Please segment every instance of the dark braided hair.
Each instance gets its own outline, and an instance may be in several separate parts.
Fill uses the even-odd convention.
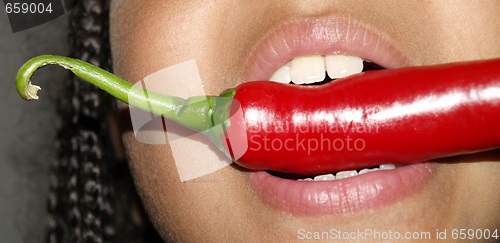
[[[71,75],[68,82],[64,82],[63,94],[58,101],[57,111],[59,116],[58,132],[56,145],[58,158],[52,166],[48,204],[49,218],[46,243],[73,242],[161,242],[149,223],[142,223],[138,220],[133,220],[133,215],[142,215],[141,207],[128,168],[122,156],[117,156],[119,150],[111,137],[111,131],[114,125],[110,120],[117,114],[113,98],[95,87]],[[81,0],[76,2],[70,16],[70,31],[69,40],[72,51],[70,56],[83,60],[107,70],[111,70],[110,51],[108,34],[109,18],[109,0]]]

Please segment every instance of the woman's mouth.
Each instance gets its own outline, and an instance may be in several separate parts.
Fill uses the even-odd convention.
[[[385,35],[349,18],[328,18],[317,20],[308,20],[284,24],[275,29],[261,41],[246,65],[242,82],[250,82],[254,80],[267,80],[294,85],[320,85],[366,71],[407,66],[411,62],[395,46],[393,42]],[[298,215],[325,215],[354,212],[361,210],[373,209],[388,205],[418,192],[432,178],[434,165],[429,163],[404,166],[384,164],[382,160],[379,166],[367,168],[356,168],[344,171],[333,171],[329,173],[313,175],[308,172],[303,175],[286,173],[275,171],[248,171],[248,178],[260,201],[274,209]]]

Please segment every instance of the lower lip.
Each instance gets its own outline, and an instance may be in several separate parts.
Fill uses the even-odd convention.
[[[264,203],[277,210],[283,211],[297,215],[310,216],[331,215],[355,212],[364,210],[380,208],[401,200],[416,193],[422,189],[432,177],[435,165],[428,163],[404,166],[396,169],[372,172],[345,179],[330,181],[298,181],[280,178],[272,175],[264,171],[250,172],[249,179],[250,184]]]

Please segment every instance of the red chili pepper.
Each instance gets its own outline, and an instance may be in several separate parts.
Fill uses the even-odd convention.
[[[236,163],[249,169],[287,172],[307,175],[373,167],[382,164],[412,164],[442,157],[475,152],[500,147],[500,59],[493,60],[457,63],[423,67],[415,67],[367,72],[319,86],[285,85],[273,82],[249,82],[238,86],[234,98],[240,102],[243,116],[232,116],[228,133],[246,131],[248,150]]]
[[[205,132],[218,147],[223,149],[224,140],[228,145],[227,149],[239,165],[254,170],[268,170],[308,175],[371,167],[383,164],[409,164],[422,162],[442,157],[488,150],[500,147],[500,59],[446,64],[440,65],[365,72],[319,86],[301,86],[262,81],[244,83],[220,96],[210,97],[195,97],[185,100],[148,91],[148,98],[143,90],[135,88],[129,83],[109,73],[78,60],[52,56],[41,56],[31,60],[21,68],[16,78],[18,91],[24,99],[36,99],[39,87],[32,85],[29,80],[34,71],[39,67],[49,64],[61,65],[123,101],[128,102],[131,96],[137,101],[134,105],[173,120],[192,129]]]

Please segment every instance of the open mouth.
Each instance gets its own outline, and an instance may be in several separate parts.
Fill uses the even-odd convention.
[[[341,18],[329,18],[331,19],[310,20],[284,25],[275,30],[261,42],[248,63],[242,82],[250,82],[254,80],[266,80],[293,85],[320,86],[364,72],[408,66],[409,60],[399,52],[391,42],[385,39],[383,35],[354,21]],[[382,161],[378,163],[364,164],[353,164],[346,166],[347,170],[325,171],[328,173],[316,173],[309,168],[291,173],[266,169],[264,165],[262,170],[248,172],[249,181],[262,202],[277,210],[299,215],[324,215],[344,213],[376,208],[388,205],[420,190],[430,180],[434,165],[430,163],[410,165],[396,165]],[[312,154],[310,158],[310,166],[314,167],[317,161],[328,161],[332,159]]]

